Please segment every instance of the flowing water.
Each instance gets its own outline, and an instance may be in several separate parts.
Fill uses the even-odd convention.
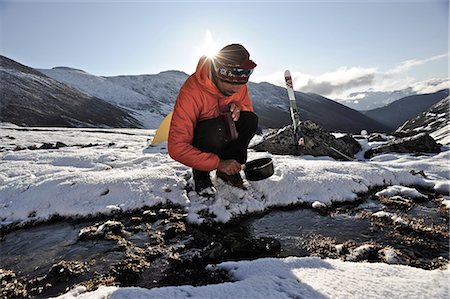
[[[366,244],[375,244],[377,250],[388,247],[394,248],[403,259],[401,263],[428,269],[439,268],[449,259],[448,212],[441,209],[435,199],[400,208],[389,206],[371,198],[321,211],[309,208],[287,208],[271,211],[265,214],[247,217],[234,227],[206,229],[186,225],[182,210],[163,214],[149,221],[142,215],[149,215],[142,211],[135,215],[120,216],[120,227],[100,237],[80,238],[80,233],[84,228],[101,224],[108,220],[69,220],[32,226],[3,233],[0,243],[0,269],[13,271],[29,292],[44,296],[60,294],[77,283],[89,280],[93,285],[111,280],[111,285],[131,285],[149,287],[180,283],[192,283],[194,276],[208,276],[203,273],[204,265],[230,259],[239,259],[266,256],[302,256],[317,255],[325,257],[342,258],[358,246]],[[410,226],[399,226],[391,221],[380,221],[372,216],[377,211],[385,211],[408,219]],[[345,244],[350,250],[346,253],[336,253],[333,248],[340,244]],[[246,251],[257,240],[267,242],[254,247],[253,251]],[[169,264],[172,260],[178,261],[176,274]],[[64,264],[54,268],[59,262],[76,261],[80,264]],[[167,281],[167,277],[182,277],[183,281]],[[197,266],[200,272],[192,273],[193,264]],[[20,289],[20,285],[14,284],[11,277],[12,288]],[[220,275],[215,278],[219,282],[226,278]],[[190,256],[191,261],[181,261],[184,257]],[[215,282],[201,280],[198,284]],[[59,277],[65,271],[71,275]],[[239,257],[237,247],[242,249]],[[271,246],[271,250],[263,250]],[[248,243],[238,243],[243,240]]]
[[[373,199],[368,199],[358,205],[343,206],[325,212],[312,209],[280,210],[270,212],[262,217],[250,221],[248,225],[251,235],[258,237],[271,237],[280,241],[281,245],[280,257],[292,256],[306,256],[311,255],[311,242],[319,236],[323,239],[332,240],[332,244],[341,244],[347,241],[353,241],[357,244],[376,244],[382,247],[390,246],[406,254],[411,258],[420,259],[425,262],[441,258],[449,260],[448,217],[447,211],[441,210],[436,202],[430,201],[415,203],[407,209],[400,209],[386,206]],[[381,223],[368,216],[379,211],[383,211],[403,217],[411,223],[411,227],[407,226],[397,226],[392,223]]]

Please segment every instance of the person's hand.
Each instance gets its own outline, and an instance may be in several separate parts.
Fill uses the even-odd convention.
[[[218,171],[225,173],[228,175],[232,175],[238,173],[241,169],[241,164],[235,160],[220,160],[219,164],[217,168]]]
[[[237,122],[240,116],[240,109],[235,103],[231,103],[230,106],[230,110],[232,113],[232,117],[233,121]]]

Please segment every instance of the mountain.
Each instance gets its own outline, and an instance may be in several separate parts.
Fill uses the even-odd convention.
[[[127,108],[146,128],[157,128],[163,117],[172,110],[178,91],[189,75],[182,72],[176,71],[162,72],[156,75],[146,75],[103,77],[95,76],[79,70],[68,68],[57,67],[52,69],[41,69],[40,71],[53,78],[116,105]],[[386,131],[388,128],[352,109],[331,100],[318,95],[296,92],[301,120],[312,120],[330,131],[359,132],[363,129],[370,131]],[[279,128],[291,123],[288,99],[286,89],[267,83],[255,83],[249,82],[249,91],[255,111],[259,116],[261,128]]]
[[[127,113],[126,111],[100,99],[87,94],[48,77],[34,69],[16,62],[4,56],[0,56],[0,83],[1,87],[0,96],[0,121],[13,123],[18,125],[33,126],[91,127],[141,127],[138,121]]]
[[[449,95],[449,89],[445,89],[434,93],[417,95],[410,96],[403,98],[383,107],[363,112],[367,116],[387,126],[393,131],[395,130],[406,121],[415,117]]]
[[[426,111],[404,123],[401,127],[397,129],[395,133],[402,136],[410,136],[422,133],[429,133],[435,140],[444,144],[450,144],[450,138],[448,137],[450,134],[450,115],[449,111],[450,103],[450,97],[448,96],[432,106]]]
[[[59,67],[35,70],[2,56],[2,112],[0,120],[33,126],[37,125],[80,126],[104,126],[157,128],[164,117],[171,111],[180,88],[187,78],[188,74],[178,71],[167,71],[152,75],[114,76],[110,77],[92,75],[82,70],[66,67]],[[419,114],[441,99],[448,95],[448,89],[437,93],[405,97],[384,107],[362,113],[329,99],[316,94],[295,92],[301,120],[310,120],[318,124],[328,131],[358,133],[362,130],[373,132],[391,132],[407,120]],[[254,108],[259,117],[260,128],[281,128],[291,123],[288,98],[286,89],[266,82],[258,83],[250,82],[248,85]]]
[[[302,120],[310,120],[318,124],[328,131],[358,133],[362,130],[384,132],[388,130],[387,127],[367,117],[359,112],[319,95],[310,93],[308,94],[296,91],[295,93],[301,121]],[[287,90],[283,88],[265,82],[261,83],[255,83],[249,82],[249,93],[252,99],[255,112],[258,116],[263,127],[278,128],[291,124],[291,120]]]
[[[414,89],[410,87],[405,89],[392,91],[374,91],[370,90],[366,91],[351,93],[347,99],[335,99],[335,101],[339,102],[353,109],[360,111],[366,111],[371,110],[385,106],[393,102],[408,96],[415,95],[418,93],[413,90]]]
[[[77,69],[65,67],[57,67],[50,69],[39,69],[39,71],[56,80],[78,89],[91,95],[102,99],[114,105],[127,109],[145,128],[157,128],[164,117],[172,110],[175,99],[181,86],[187,78],[187,74],[176,71],[170,71],[161,73],[157,75],[124,76],[110,77],[96,76]]]

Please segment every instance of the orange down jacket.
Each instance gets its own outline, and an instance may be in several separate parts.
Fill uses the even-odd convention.
[[[194,130],[198,121],[210,119],[219,117],[219,110],[234,102],[242,111],[253,111],[252,104],[248,94],[248,90],[246,84],[236,93],[230,96],[224,96],[218,89],[210,78],[210,60],[203,56],[199,61],[196,72],[188,78],[181,88],[176,100],[170,127],[168,139],[168,151],[170,156],[175,160],[187,166],[204,171],[209,171],[217,169],[220,159],[216,154],[203,152],[192,146],[194,134]]]

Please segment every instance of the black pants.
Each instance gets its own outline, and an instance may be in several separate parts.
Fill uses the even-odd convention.
[[[219,118],[211,119],[203,121],[197,123],[194,134],[193,146],[204,152],[214,153],[218,155],[220,159],[227,160],[234,159],[243,165],[247,160],[247,149],[250,141],[255,134],[258,122],[258,118],[255,113],[247,111],[241,111],[239,119],[235,124],[238,132],[238,138],[232,141],[226,142],[226,128],[224,122]],[[194,170],[194,176],[207,176],[209,172],[205,172]]]

